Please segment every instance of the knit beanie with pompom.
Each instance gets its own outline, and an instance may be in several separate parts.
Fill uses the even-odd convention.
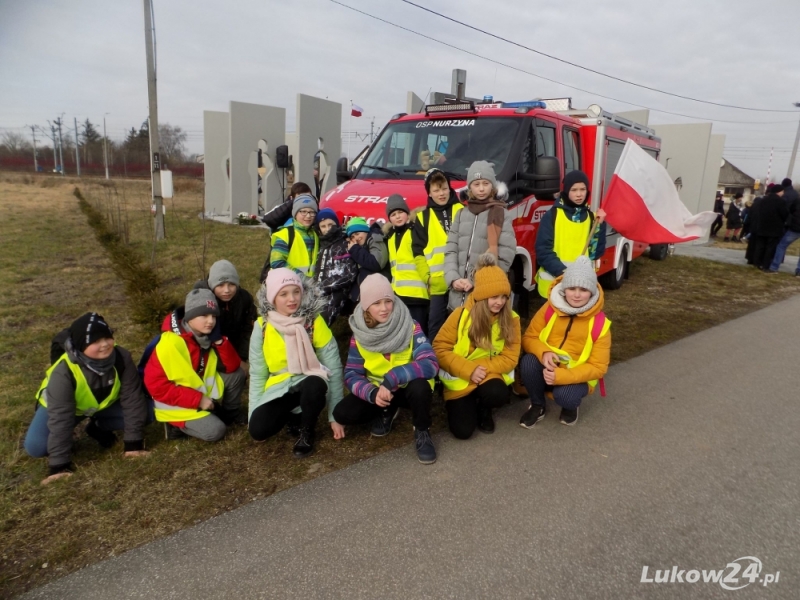
[[[479,301],[501,295],[511,296],[511,286],[507,275],[497,264],[497,258],[491,253],[487,252],[479,256],[478,261],[477,270],[474,277],[475,281],[474,289],[472,293],[474,301]]]

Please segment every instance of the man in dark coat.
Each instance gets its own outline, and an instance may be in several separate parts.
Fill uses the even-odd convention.
[[[787,228],[776,249],[774,258],[769,268],[769,273],[777,273],[784,260],[787,248],[800,237],[800,197],[797,193],[791,186],[791,180],[785,179],[783,183],[788,182],[788,187],[784,186],[784,201],[791,190],[795,198],[788,204],[789,216],[786,223]],[[800,259],[795,270],[795,275],[800,277]]]
[[[762,270],[768,270],[773,260],[776,248],[784,233],[786,220],[789,214],[788,208],[782,198],[785,189],[780,185],[774,184],[768,188],[768,193],[759,204],[755,229],[756,242],[753,257],[753,264]]]
[[[787,207],[790,208],[792,204],[796,201],[800,200],[800,194],[794,189],[792,180],[789,178],[785,178],[782,182],[781,186],[783,187],[784,191],[783,199]]]
[[[724,197],[718,192],[715,199],[713,211],[718,215],[711,227],[710,238],[716,238],[718,231],[723,227],[724,207]]]

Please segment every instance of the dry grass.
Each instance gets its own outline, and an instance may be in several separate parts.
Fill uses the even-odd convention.
[[[366,428],[349,428],[347,439],[336,443],[322,426],[318,453],[304,462],[291,458],[292,440],[282,434],[263,444],[253,444],[244,428],[235,428],[223,441],[212,446],[195,441],[165,442],[157,424],[147,430],[147,444],[153,455],[143,460],[122,459],[121,444],[104,453],[85,435],[77,440],[74,457],[78,470],[72,478],[44,488],[38,482],[46,475],[46,461],[28,459],[19,448],[34,408],[33,396],[47,363],[50,336],[84,311],[99,310],[116,330],[117,341],[138,356],[156,329],[135,324],[123,287],[72,195],[75,180],[6,175],[0,183],[0,277],[5,301],[0,307],[0,390],[0,540],[0,596],[8,596],[280,490],[411,441],[411,427],[407,418],[399,419],[396,434],[380,439],[369,437]],[[800,292],[800,283],[785,274],[767,278],[749,269],[674,256],[663,263],[642,258],[632,265],[631,278],[620,291],[607,293],[606,311],[614,323],[614,361],[620,361]],[[205,222],[197,217],[202,209],[202,184],[176,181],[177,198],[167,201],[167,240],[157,245],[154,255],[148,182],[85,180],[79,183],[86,199],[100,209],[144,260],[154,265],[166,296],[178,302],[215,259],[226,257],[238,266],[243,286],[254,292],[267,245],[265,231]],[[442,406],[437,404],[433,421],[440,430],[444,425]],[[347,338],[343,327],[338,323],[339,338]]]

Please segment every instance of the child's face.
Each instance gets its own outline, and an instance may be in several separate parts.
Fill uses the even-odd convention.
[[[297,221],[301,226],[306,227],[310,227],[313,223],[316,216],[316,212],[311,209],[302,209],[296,213],[295,217]]]
[[[430,187],[430,196],[437,205],[443,206],[447,204],[450,196],[450,190],[448,185],[439,183],[432,183]]]
[[[216,297],[220,300],[224,302],[229,302],[235,295],[238,289],[236,285],[232,283],[228,282],[223,282],[223,283],[215,287],[213,291]]]
[[[494,296],[487,299],[487,303],[491,313],[495,315],[500,313],[506,304],[508,300],[508,296],[504,295],[497,295],[499,296]]]
[[[479,200],[484,200],[490,197],[492,190],[492,183],[488,180],[480,179],[472,182],[469,187],[474,197]]]
[[[565,289],[565,298],[568,304],[574,308],[581,308],[587,304],[592,295],[590,291],[580,287],[571,287]]]
[[[90,344],[84,349],[83,354],[84,354],[91,359],[98,360],[103,360],[110,357],[114,349],[114,338],[102,338]]]
[[[384,298],[370,305],[367,311],[372,317],[376,321],[380,324],[387,322],[391,316],[394,304],[393,299],[388,298]]]
[[[334,220],[330,219],[323,219],[319,224],[319,228],[322,235],[327,234],[336,224]]]
[[[405,211],[401,210],[395,210],[389,215],[389,219],[392,224],[396,227],[402,227],[408,222],[409,216]]]
[[[216,323],[216,316],[210,314],[208,315],[204,315],[198,316],[188,321],[187,323],[191,329],[201,335],[208,335],[213,330]]]
[[[367,239],[367,232],[356,232],[350,235],[350,241],[354,242],[359,245],[364,245]]]
[[[587,193],[587,186],[583,183],[575,183],[570,189],[568,195],[569,200],[578,205],[582,205],[586,201]]]
[[[275,297],[274,303],[277,312],[284,316],[292,316],[300,307],[302,296],[302,291],[300,287],[296,285],[287,285],[281,289]]]

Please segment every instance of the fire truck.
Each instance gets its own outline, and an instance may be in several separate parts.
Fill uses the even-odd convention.
[[[348,170],[347,159],[342,157],[337,164],[337,186],[322,197],[321,206],[331,208],[346,220],[354,216],[364,217],[370,222],[385,221],[385,206],[388,196],[395,193],[402,195],[412,209],[426,205],[427,197],[422,181],[428,168],[437,167],[446,172],[456,189],[464,187],[468,168],[474,160],[486,160],[494,164],[497,179],[508,185],[507,210],[512,212],[517,244],[516,257],[509,273],[516,298],[526,297],[524,290],[534,290],[536,269],[535,240],[539,222],[558,196],[563,174],[576,169],[584,171],[590,179],[591,208],[596,211],[610,182],[626,140],[631,139],[657,160],[661,142],[652,129],[606,111],[594,104],[584,110],[572,109],[570,99],[538,100],[523,102],[495,102],[488,96],[483,102],[463,101],[427,106],[418,114],[397,113],[386,125],[354,170]],[[608,226],[606,251],[599,261],[599,280],[605,289],[618,289],[627,277],[629,263],[649,247],[645,244],[625,238]],[[650,257],[659,260],[666,258],[668,248],[665,244],[650,247]]]

